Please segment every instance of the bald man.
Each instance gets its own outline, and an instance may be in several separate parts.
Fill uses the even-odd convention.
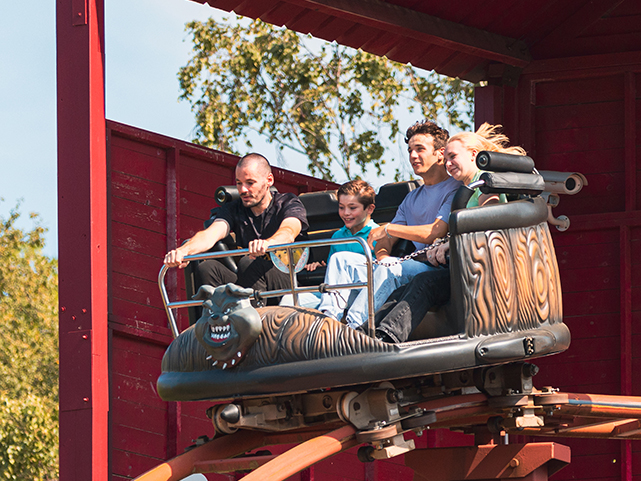
[[[267,247],[293,242],[300,232],[308,229],[305,208],[297,197],[290,193],[271,193],[270,188],[274,183],[274,177],[269,163],[265,157],[259,154],[252,153],[241,158],[235,170],[236,182],[240,198],[221,207],[215,220],[208,228],[197,233],[180,247],[166,254],[164,261],[166,266],[184,268],[188,263],[183,261],[185,256],[206,252],[220,240],[225,238],[231,232],[235,233],[237,246],[249,249],[248,255],[242,258],[238,265],[238,274],[234,273],[217,260],[208,260],[200,263],[197,269],[198,283],[216,286],[231,283],[261,291],[284,289],[290,288],[289,275],[279,271],[268,258],[264,257]]]

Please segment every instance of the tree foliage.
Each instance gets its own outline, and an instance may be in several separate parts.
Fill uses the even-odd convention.
[[[336,44],[320,43],[286,29],[274,27],[261,21],[222,23],[210,19],[206,22],[192,21],[186,27],[193,41],[193,55],[179,73],[181,98],[189,101],[196,116],[196,142],[225,151],[238,152],[243,137],[250,131],[257,131],[282,150],[291,149],[307,156],[309,173],[330,181],[333,177],[332,169],[338,166],[350,180],[372,166],[380,176],[386,150],[399,136],[398,109],[420,110],[422,117],[443,120],[461,129],[469,128],[468,117],[473,90],[471,84],[432,73],[425,75],[410,66]],[[251,147],[251,142],[245,141],[242,148]]]
[[[58,394],[57,261],[42,254],[45,229],[37,224],[32,230],[25,232],[15,226],[20,216],[17,206],[7,219],[0,218],[0,315],[2,330],[0,348],[0,480],[46,480],[57,479],[58,407]],[[31,215],[37,222],[37,215]]]

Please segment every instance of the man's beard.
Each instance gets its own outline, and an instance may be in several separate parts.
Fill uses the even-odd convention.
[[[262,203],[265,197],[267,192],[265,192],[260,199],[255,201],[249,200],[248,199],[249,203],[245,202],[245,199],[241,198],[242,203],[245,208],[249,208],[250,209],[257,206]]]

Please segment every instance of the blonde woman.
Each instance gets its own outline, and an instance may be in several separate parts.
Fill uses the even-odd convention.
[[[450,137],[446,145],[444,156],[447,171],[451,176],[467,185],[478,180],[482,173],[476,165],[476,157],[480,151],[490,151],[518,155],[526,155],[526,151],[522,148],[517,146],[508,147],[509,141],[507,136],[500,132],[502,125],[491,125],[484,122],[476,132],[463,132]],[[503,203],[507,201],[504,194],[482,194],[477,187],[474,193],[468,202],[467,207],[481,206],[499,202]],[[446,263],[446,256],[449,251],[449,243],[445,243],[436,250],[435,254],[428,254],[428,261],[435,266]]]

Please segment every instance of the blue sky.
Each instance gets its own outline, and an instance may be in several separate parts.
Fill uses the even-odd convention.
[[[56,127],[56,61],[55,38],[55,2],[40,0],[36,2],[0,2],[0,196],[5,200],[0,203],[0,217],[5,218],[21,198],[22,228],[29,228],[34,224],[28,218],[28,212],[40,213],[42,226],[48,227],[46,255],[57,256]],[[184,140],[191,140],[194,121],[189,104],[178,101],[179,91],[176,73],[187,61],[191,47],[184,29],[185,22],[195,19],[204,20],[212,15],[220,18],[230,15],[207,6],[185,0],[106,0],[106,94],[107,118]],[[255,149],[274,159],[276,150],[259,139],[252,139]],[[305,162],[290,161],[287,167],[295,171],[298,164],[304,172]],[[371,179],[377,188],[383,181],[391,181],[391,175],[383,179]],[[395,159],[405,155],[400,151],[390,153]]]

